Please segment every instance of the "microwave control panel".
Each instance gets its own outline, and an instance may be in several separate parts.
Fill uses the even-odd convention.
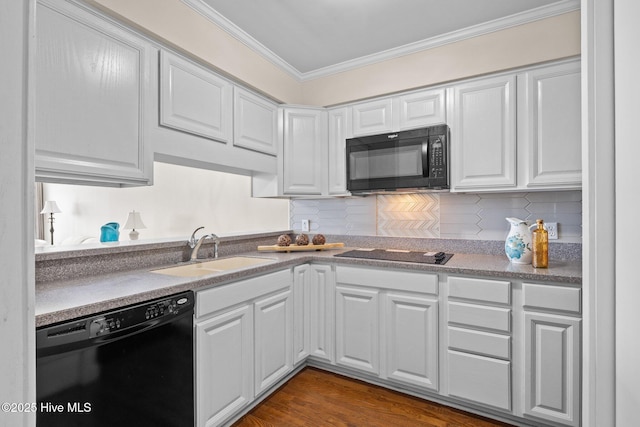
[[[443,135],[434,135],[429,137],[428,143],[429,149],[429,177],[432,181],[432,183],[437,185],[440,180],[444,186],[446,185],[447,179],[447,158],[445,138],[447,138]]]

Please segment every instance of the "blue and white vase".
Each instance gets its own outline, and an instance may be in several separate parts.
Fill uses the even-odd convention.
[[[532,258],[532,238],[530,229],[526,222],[516,218],[505,218],[510,223],[511,227],[505,242],[505,252],[510,261],[515,264],[531,264]]]

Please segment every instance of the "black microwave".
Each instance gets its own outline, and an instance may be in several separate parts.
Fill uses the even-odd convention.
[[[347,139],[346,142],[347,190],[354,193],[403,190],[449,190],[449,159],[448,152],[449,130],[448,125],[439,125],[419,129]]]

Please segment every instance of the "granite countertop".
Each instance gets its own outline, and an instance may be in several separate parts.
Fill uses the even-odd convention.
[[[529,265],[513,265],[503,256],[479,254],[456,254],[444,265],[436,265],[337,257],[333,255],[355,248],[345,248],[338,250],[287,253],[248,251],[232,255],[266,258],[272,262],[253,267],[202,277],[176,277],[150,272],[162,267],[146,268],[109,274],[101,274],[75,279],[56,280],[36,284],[36,327],[43,326],[161,297],[184,291],[203,289],[310,262],[330,262],[337,265],[367,266],[452,274],[474,275],[569,284],[581,284],[582,265],[580,261],[550,261],[549,269],[535,269]],[[175,266],[175,263],[164,267]]]

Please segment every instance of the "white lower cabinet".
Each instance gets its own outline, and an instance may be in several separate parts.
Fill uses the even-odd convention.
[[[379,374],[379,339],[380,331],[379,320],[380,316],[378,303],[379,293],[378,289],[336,286],[336,364],[346,366],[377,375]]]
[[[396,292],[386,294],[384,301],[386,337],[384,344],[386,352],[386,361],[385,374],[388,379],[411,384],[427,389],[438,391],[438,304],[437,299]]]
[[[256,396],[260,394],[276,383],[281,378],[293,369],[292,353],[292,307],[291,289],[256,301],[254,305],[255,332],[255,392]]]
[[[457,397],[499,409],[510,411],[511,407],[511,362],[469,353],[448,350],[448,357],[449,368],[448,383],[450,396]]]
[[[196,367],[197,426],[211,426],[218,425],[250,402],[253,398],[253,322],[253,309],[248,303],[228,312],[222,313],[202,322],[197,322],[195,327],[196,345]]]
[[[384,268],[312,263],[197,292],[196,304],[196,413],[198,427],[225,425],[249,409],[257,399],[272,391],[296,367],[309,363],[368,381],[372,381],[427,398],[435,397],[485,414],[537,425],[578,427],[580,423],[580,394],[581,290],[579,285],[532,283],[488,277],[473,277]]]
[[[309,342],[310,346],[309,348],[310,356],[315,359],[333,363],[335,360],[335,302],[334,298],[335,286],[335,276],[332,267],[327,265],[315,265],[311,264],[310,269],[311,279],[308,286],[310,327]]]
[[[292,335],[293,317],[291,291],[292,271],[288,269],[200,291],[196,295],[195,331],[196,373],[196,420],[199,427],[210,427],[224,424],[248,405],[258,396],[289,373],[293,367]]]
[[[293,330],[294,364],[298,364],[305,361],[308,357],[325,362],[333,363],[335,359],[334,354],[335,335],[334,330],[334,297],[335,281],[332,267],[328,265],[305,264],[294,268],[293,293],[294,302],[293,306],[294,314]]]
[[[449,396],[504,411],[512,411],[512,387],[511,334],[512,328],[511,285],[509,281],[450,276],[447,282],[448,286],[447,369],[447,383]]]
[[[310,298],[312,275],[311,265],[307,264],[293,268],[293,363],[297,364],[305,360],[310,352],[310,335],[311,331],[310,318]]]
[[[439,387],[438,376],[438,275],[407,271],[341,266],[336,266],[336,364],[378,376],[384,380],[429,391],[437,391]]]
[[[524,369],[525,383],[523,411],[525,416],[572,426],[580,426],[580,368],[581,320],[578,316],[580,309],[580,289],[577,288],[524,283],[523,287],[524,299]]]

